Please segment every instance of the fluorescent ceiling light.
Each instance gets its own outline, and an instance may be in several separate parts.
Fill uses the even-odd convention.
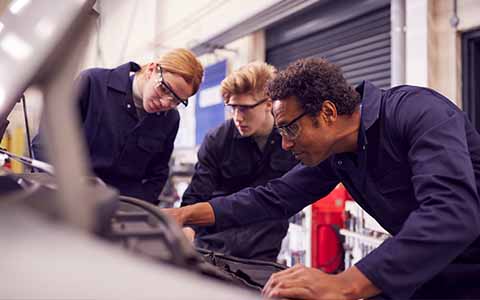
[[[13,14],[17,14],[21,12],[22,9],[30,3],[30,0],[16,0],[12,2],[9,8],[10,12]]]
[[[0,47],[8,54],[12,57],[18,60],[23,60],[30,56],[33,50],[31,46],[23,40],[16,36],[15,34],[10,33],[4,37],[0,42]]]

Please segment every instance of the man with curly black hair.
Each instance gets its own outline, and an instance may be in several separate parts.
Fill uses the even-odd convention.
[[[412,298],[437,299],[480,298],[480,202],[479,198],[480,178],[480,136],[463,112],[445,97],[430,89],[411,86],[400,86],[386,90],[379,89],[369,82],[364,82],[355,89],[350,88],[338,67],[322,59],[308,59],[295,62],[268,84],[268,95],[274,100],[273,109],[276,125],[282,136],[282,147],[292,152],[302,163],[281,178],[269,182],[265,187],[249,188],[227,197],[219,197],[187,210],[166,211],[181,224],[213,224],[220,229],[293,215],[304,207],[327,195],[339,182],[343,183],[355,200],[393,236],[353,266],[340,274],[330,275],[315,269],[299,266],[274,274],[264,288],[264,295],[270,297],[304,299]]]

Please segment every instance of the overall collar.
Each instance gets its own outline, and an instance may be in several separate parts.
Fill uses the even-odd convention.
[[[129,62],[122,65],[112,70],[113,71],[109,74],[107,83],[108,87],[116,90],[123,93],[131,92],[130,76],[130,72],[136,72],[141,69],[139,65],[133,62]]]
[[[365,81],[356,87],[356,91],[360,93],[361,97],[361,122],[363,125],[365,130],[368,130],[375,122],[379,118],[380,106],[382,94],[382,90],[376,87],[369,81]]]
[[[381,100],[383,94],[382,90],[376,87],[371,83],[367,81],[364,81],[354,89],[361,95],[360,110],[361,114],[357,142],[357,150],[355,154],[360,168],[363,169],[366,167],[366,151],[368,147],[367,132],[372,126],[379,119]],[[337,160],[338,166],[342,166],[341,161],[350,156],[352,154],[346,153],[339,154],[336,154],[334,159]]]
[[[132,88],[133,82],[133,76],[129,76],[131,72],[136,72],[140,70],[140,66],[133,62],[128,62],[128,63],[121,65],[110,72],[108,76],[107,83],[108,88],[120,93],[124,96],[116,96],[118,104],[125,109],[130,116],[135,119],[139,119],[138,118],[136,110],[133,100],[133,92]]]

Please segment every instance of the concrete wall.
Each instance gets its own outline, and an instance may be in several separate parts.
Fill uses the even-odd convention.
[[[427,39],[427,24],[428,0],[406,0],[406,39],[406,84],[421,86],[428,86],[428,82]]]
[[[457,13],[459,22],[457,27],[452,27],[450,20],[454,13],[454,0],[440,0],[442,1],[429,0],[429,14],[428,18],[429,42],[429,54],[428,58],[429,70],[429,78],[428,83],[430,87],[439,91],[454,101],[457,105],[462,106],[461,100],[462,98],[461,91],[462,87],[461,76],[461,37],[462,33],[480,27],[480,1],[474,0],[457,0]]]
[[[406,83],[409,84],[430,87],[440,92],[461,107],[461,91],[462,87],[461,76],[461,33],[480,27],[480,1],[474,0],[457,0],[457,14],[459,21],[457,26],[451,26],[451,19],[454,14],[454,0],[406,0]]]
[[[181,1],[175,0],[163,0],[160,12],[159,24],[161,29],[158,34],[156,39],[161,47],[191,47],[234,26],[240,22],[257,13],[280,1],[278,0],[264,0],[260,1],[256,0],[199,0],[193,1],[185,0]]]
[[[132,60],[142,64],[148,62],[154,58],[157,50],[155,46],[155,37],[157,29],[157,11],[161,1],[151,0],[97,0],[94,8],[99,14],[97,21],[97,26],[92,34],[90,47],[87,54],[83,67],[115,67],[125,62]]]
[[[233,0],[166,0],[162,1],[150,0],[97,0],[96,9],[100,15],[97,30],[92,37],[92,43],[85,66],[104,66],[111,67],[128,60],[134,60],[142,63],[147,62],[163,52],[167,50],[179,47],[185,47],[190,48],[203,41],[222,32],[258,12],[274,4],[280,0],[266,0],[262,1],[250,0],[239,1]]]
[[[460,79],[458,75],[459,65],[456,58],[460,58],[457,48],[457,30],[449,24],[453,13],[453,1],[448,0],[446,1],[430,1],[430,8],[428,16],[428,29],[429,33],[428,40],[428,45],[429,53],[428,57],[429,71],[428,82],[430,87],[437,90],[459,105],[461,99],[457,93],[457,88]]]

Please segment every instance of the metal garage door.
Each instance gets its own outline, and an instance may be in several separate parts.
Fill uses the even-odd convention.
[[[335,16],[331,11],[321,6],[314,8],[276,24],[266,31],[267,47],[267,62],[281,69],[291,62],[300,58],[313,57],[323,57],[341,66],[345,76],[349,83],[355,85],[364,80],[369,80],[379,87],[384,88],[390,87],[390,49],[391,45],[390,34],[390,4],[326,28],[322,24],[331,23]],[[349,7],[336,8],[337,13],[340,8],[344,16]]]
[[[467,32],[462,35],[462,86],[463,108],[478,131],[480,132],[480,53],[480,30],[475,30],[473,31]]]

